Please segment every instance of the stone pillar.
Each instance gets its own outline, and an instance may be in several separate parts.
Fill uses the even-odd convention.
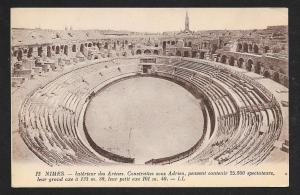
[[[241,67],[241,68],[246,69],[246,65],[245,67],[246,63],[244,62],[242,62]]]
[[[73,45],[75,45],[72,43],[71,44],[68,44],[68,49],[69,51],[68,51],[68,55],[69,57],[74,57],[76,53],[76,52],[73,52]],[[78,49],[76,48],[76,49]],[[78,51],[76,50],[76,51]]]
[[[33,47],[32,54],[33,57],[38,57],[38,47]]]
[[[229,58],[226,58],[225,63],[225,64],[229,64]]]
[[[77,52],[80,52],[80,42],[79,44],[74,44],[76,45],[76,49],[75,56]]]
[[[41,55],[42,57],[46,57],[47,55],[47,46],[42,46],[42,51]]]
[[[238,62],[235,58],[234,61],[234,66],[238,67]]]
[[[251,51],[250,48],[250,44],[248,44],[248,53],[253,53],[253,45],[251,45]]]
[[[209,53],[205,53],[204,55],[204,59],[209,60],[210,60],[210,54]]]
[[[217,55],[215,54],[212,55],[212,59],[215,63],[217,60]]]

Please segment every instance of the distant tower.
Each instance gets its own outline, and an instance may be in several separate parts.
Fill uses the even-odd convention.
[[[185,32],[190,32],[189,25],[189,18],[188,13],[186,10],[185,24]]]

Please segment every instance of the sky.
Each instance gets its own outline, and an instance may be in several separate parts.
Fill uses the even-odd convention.
[[[184,30],[185,11],[188,11],[190,22],[190,29],[194,31],[203,30],[223,30],[262,29],[272,25],[288,25],[288,8],[12,8],[11,13],[11,27],[16,28],[37,28],[63,30],[66,26],[71,27],[75,30],[92,29],[98,29],[125,30],[141,32],[156,32],[175,31]]]

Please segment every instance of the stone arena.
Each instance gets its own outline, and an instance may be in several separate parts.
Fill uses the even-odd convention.
[[[289,149],[288,125],[288,41],[287,26],[269,26],[265,29],[239,30],[222,30],[192,31],[189,26],[189,16],[186,12],[184,30],[177,32],[151,33],[105,30],[74,30],[68,27],[64,30],[30,29],[12,28],[11,55],[12,143],[12,159],[22,162],[42,162],[51,166],[64,165],[88,165],[135,164],[157,164],[162,165],[175,163],[207,165],[256,165],[272,162],[287,162]]]

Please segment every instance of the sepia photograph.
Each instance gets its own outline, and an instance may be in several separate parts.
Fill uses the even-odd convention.
[[[171,186],[175,187],[246,186],[283,187],[289,186],[289,63],[288,8],[201,8],[184,7],[180,8],[11,8],[11,67],[11,143],[12,187],[68,187],[127,186],[132,187],[145,186],[154,187]]]

